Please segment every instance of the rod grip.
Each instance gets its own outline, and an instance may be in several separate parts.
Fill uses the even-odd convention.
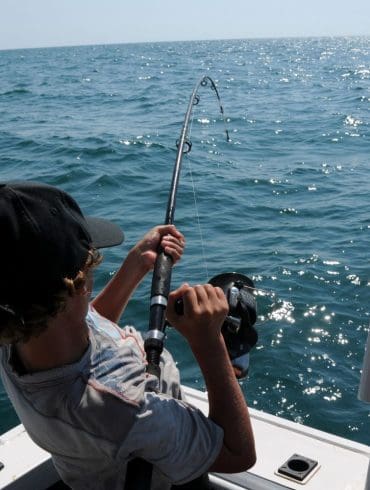
[[[161,251],[158,255],[153,271],[151,291],[151,298],[158,296],[164,296],[167,300],[169,292],[171,280],[171,276],[173,263],[172,257],[168,255]]]

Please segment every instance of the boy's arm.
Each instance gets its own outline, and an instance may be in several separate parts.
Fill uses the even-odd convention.
[[[209,418],[222,428],[224,432],[223,446],[218,456],[209,470],[220,472],[240,472],[252,467],[256,460],[254,438],[247,405],[233,370],[221,331],[221,327],[228,311],[228,304],[222,289],[208,285],[192,287],[185,285],[170,294],[167,311],[167,316],[170,322],[187,340],[201,369],[207,387],[209,403]],[[182,296],[184,303],[184,315],[180,316],[175,313],[174,305],[176,300]]]
[[[159,246],[163,248],[166,253],[170,255],[175,263],[180,259],[183,252],[185,241],[183,235],[178,231],[174,225],[161,225],[153,228],[130,250],[126,258],[117,272],[101,292],[96,296],[92,302],[92,306],[103,316],[114,322],[118,322],[131,296],[141,281],[145,276],[154,266]]]

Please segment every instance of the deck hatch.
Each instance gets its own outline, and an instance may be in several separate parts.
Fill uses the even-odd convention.
[[[318,461],[314,460],[298,454],[293,454],[285,463],[278,468],[277,473],[280,475],[299,482],[304,484],[304,481],[311,473],[314,469],[318,467]]]

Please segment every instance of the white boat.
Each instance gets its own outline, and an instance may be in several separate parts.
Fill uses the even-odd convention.
[[[358,443],[250,408],[251,417],[256,440],[257,462],[253,468],[246,472],[235,474],[210,474],[210,480],[216,489],[235,490],[241,489],[262,490],[370,490],[370,446]],[[0,461],[4,467],[0,470],[0,488],[8,490],[46,490],[58,483],[59,479],[52,463],[50,455],[32,442],[21,424],[0,436]],[[207,394],[191,388],[184,387],[188,401],[206,413],[208,413]],[[289,476],[280,471],[290,473]]]

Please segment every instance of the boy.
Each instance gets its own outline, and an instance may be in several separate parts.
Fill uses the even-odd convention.
[[[3,383],[18,415],[32,439],[51,454],[62,480],[73,489],[123,489],[127,462],[139,456],[154,466],[153,488],[169,488],[171,483],[182,484],[195,479],[207,471],[236,472],[249,468],[255,461],[254,441],[247,407],[234,375],[220,329],[229,308],[222,290],[209,285],[191,287],[185,284],[169,295],[167,319],[188,341],[203,373],[209,396],[209,417],[205,416],[182,400],[178,372],[170,355],[165,350],[161,358],[162,380],[146,373],[146,362],[141,335],[133,327],[119,328],[117,323],[131,295],[141,280],[153,267],[159,245],[177,262],[181,257],[184,246],[184,236],[172,225],[157,226],[145,235],[129,252],[118,272],[98,296],[91,301],[93,270],[101,260],[97,249],[122,243],[123,234],[115,225],[103,220],[84,217],[76,202],[65,192],[44,184],[21,182],[0,184],[1,265],[0,288],[0,363]],[[177,316],[173,304],[181,296],[184,302],[184,315]]]

